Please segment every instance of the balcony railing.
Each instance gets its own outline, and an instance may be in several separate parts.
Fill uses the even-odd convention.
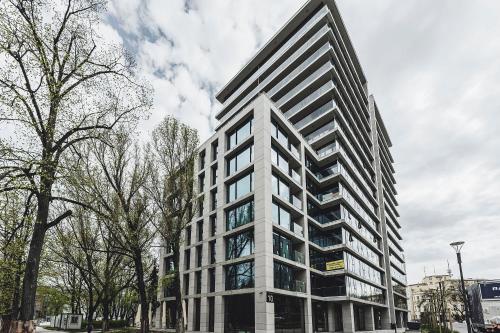
[[[293,255],[294,261],[299,262],[297,263],[305,264],[305,258],[303,253],[299,251],[295,250],[294,249]]]
[[[295,280],[293,284],[293,291],[305,293],[306,291],[306,285],[304,281],[296,280]]]
[[[337,127],[336,122],[332,121],[311,133],[305,137],[306,142],[311,143],[325,136],[334,131]]]
[[[296,123],[294,125],[295,128],[299,130],[303,128],[306,125],[313,122],[314,121],[319,118],[326,113],[334,109],[336,106],[335,102],[332,99],[325,104],[314,111]]]
[[[290,201],[293,205],[294,206],[300,210],[302,210],[302,200],[298,197],[294,195],[291,195],[290,197]]]
[[[299,235],[301,237],[305,236],[304,235],[303,231],[303,227],[300,225],[296,223],[293,223],[293,230],[292,230],[294,234]]]

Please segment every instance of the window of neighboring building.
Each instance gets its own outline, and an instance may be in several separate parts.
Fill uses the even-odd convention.
[[[238,258],[250,255],[254,252],[254,239],[253,230],[245,232],[233,236],[226,239],[226,260]]]
[[[202,265],[202,245],[200,245],[196,247],[196,265],[197,267],[201,267]]]
[[[215,268],[210,268],[208,271],[208,288],[209,292],[215,292]]]
[[[226,266],[225,271],[226,274],[225,279],[226,290],[233,290],[237,289],[250,288],[254,287],[254,261],[239,263],[234,265]]]
[[[208,331],[210,332],[214,332],[215,314],[215,301],[214,297],[209,297],[207,298],[208,302]]]
[[[245,224],[252,222],[254,219],[254,204],[252,200],[241,205],[231,209],[226,212],[226,227],[227,231],[231,230]]]
[[[185,250],[185,257],[184,255],[185,263],[185,270],[189,270],[190,268],[190,249],[186,249],[188,250]]]
[[[282,257],[293,260],[293,248],[292,241],[289,239],[275,232],[273,234],[273,253]]]
[[[215,236],[216,232],[217,220],[216,216],[211,216],[210,219],[210,235],[211,237]]]
[[[209,252],[210,264],[214,264],[216,261],[216,241],[214,240],[210,242],[209,243]]]
[[[202,275],[200,274],[202,273],[201,271],[197,271],[196,273],[195,271],[195,278],[196,294],[200,294],[201,292]]]
[[[232,183],[227,185],[227,202],[231,202],[253,191],[253,181],[254,176],[253,172],[252,172],[237,180]]]
[[[194,301],[194,317],[193,330],[196,331],[200,331],[201,306],[201,302],[200,298],[195,298]]]
[[[199,168],[200,170],[204,169],[205,165],[205,150],[204,150],[199,153]]]
[[[279,125],[277,125],[275,121],[272,121],[271,135],[274,137],[286,147],[288,147],[288,137],[287,135],[282,129]]]
[[[253,161],[253,145],[251,145],[227,161],[227,174],[228,176],[242,169]]]
[[[199,242],[203,240],[203,221],[198,221],[197,224],[197,241]]]
[[[274,287],[276,288],[288,290],[294,290],[294,274],[293,269],[289,266],[278,262],[274,262]]]
[[[228,149],[230,149],[234,147],[240,143],[245,139],[250,136],[252,132],[253,122],[253,117],[249,119],[245,122],[245,123],[241,125],[235,130],[228,134]]]
[[[191,244],[191,226],[188,226],[186,229],[186,244],[189,245]]]
[[[212,183],[210,184],[215,185],[217,183],[218,177],[218,168],[217,166],[213,166],[211,169],[212,179]]]
[[[189,272],[188,274],[184,274],[184,280],[183,278],[184,286],[184,295],[188,295],[189,293]]]
[[[204,173],[198,176],[199,193],[205,192],[204,191],[204,185],[205,179],[205,175]]]
[[[215,161],[217,159],[218,155],[218,141],[214,141],[216,142],[213,142],[211,147],[212,153],[212,161]]]
[[[217,190],[215,190],[211,192],[211,210],[215,210],[217,207]]]

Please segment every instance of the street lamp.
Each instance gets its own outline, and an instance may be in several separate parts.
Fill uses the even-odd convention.
[[[465,242],[461,241],[456,241],[458,242],[452,242],[450,245],[455,251],[457,255],[457,261],[459,266],[461,282],[463,299],[465,312],[465,318],[467,326],[468,333],[472,333],[469,317],[469,310],[466,293],[463,275],[462,267],[461,252],[460,252]]]

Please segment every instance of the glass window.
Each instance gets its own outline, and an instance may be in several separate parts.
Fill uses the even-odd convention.
[[[253,118],[251,118],[248,120],[242,125],[237,129],[230,133],[228,139],[228,149],[232,148],[243,141],[244,140],[251,135],[252,129]]]
[[[273,234],[273,253],[282,257],[293,260],[293,254],[292,241],[285,237],[275,232]]]
[[[227,266],[226,269],[226,278],[225,282],[226,286],[226,290],[233,290],[237,289],[250,288],[254,286],[254,265],[253,261]]]
[[[209,297],[208,300],[208,331],[210,332],[214,332],[215,316],[215,301],[214,297]]]
[[[251,163],[253,159],[253,145],[251,145],[230,159],[227,163],[227,175],[230,175],[243,168]]]
[[[216,261],[216,249],[215,244],[216,246],[216,241],[214,240],[209,243],[209,252],[210,264],[214,264]]]
[[[190,249],[186,250],[185,249],[185,254],[184,258],[185,264],[185,270],[189,270],[190,268]]]
[[[233,201],[253,191],[253,172],[237,180],[231,184],[227,185],[227,202]]]
[[[216,228],[217,222],[216,216],[211,216],[210,219],[211,228],[210,231],[210,236],[215,236],[216,232]]]
[[[277,176],[273,174],[272,177],[272,184],[273,194],[278,195],[288,201],[290,200],[290,192],[288,184],[282,180],[282,179]]]
[[[239,333],[250,333],[255,332],[255,302],[254,293],[247,294],[228,296],[224,296],[224,332]]]
[[[288,174],[289,170],[289,166],[287,158],[280,153],[274,146],[272,146],[271,157],[272,162],[276,165],[286,173]]]
[[[210,268],[208,271],[208,277],[209,289],[208,287],[209,292],[215,292],[215,268]]]
[[[197,267],[201,267],[202,263],[202,245],[200,245],[196,247],[196,265]]]
[[[195,298],[194,301],[194,317],[193,330],[196,331],[200,331],[200,327],[201,309],[201,303],[200,298]]]
[[[189,274],[184,274],[184,280],[183,278],[184,286],[184,294],[187,295],[189,294]]]
[[[254,205],[252,201],[245,203],[230,210],[226,211],[226,228],[228,231],[238,227],[245,224],[252,222],[254,219]]]
[[[293,269],[289,266],[276,262],[274,262],[274,287],[276,288],[288,290],[294,290],[294,274]]]
[[[287,229],[292,230],[291,227],[291,216],[289,212],[285,209],[273,202],[272,205],[272,218],[274,223],[282,226],[286,228]]]
[[[199,242],[203,240],[203,221],[198,221],[197,224],[197,241]]]
[[[254,252],[254,238],[253,231],[249,231],[231,237],[226,239],[226,260],[238,258],[250,255]]]
[[[201,288],[202,278],[201,271],[198,271],[196,272],[195,273],[196,290],[196,294],[200,294],[201,292]]]

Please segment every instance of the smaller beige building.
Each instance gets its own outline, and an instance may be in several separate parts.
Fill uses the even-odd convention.
[[[433,291],[440,290],[440,283],[442,283],[441,287],[444,292],[446,301],[446,307],[448,311],[447,316],[454,319],[464,315],[464,306],[459,294],[460,288],[460,277],[455,277],[450,273],[448,274],[437,274],[424,277],[420,283],[410,284],[407,288],[409,312],[409,321],[420,321],[422,314],[429,311],[428,295]],[[482,280],[476,279],[465,279],[465,286],[467,287]]]

